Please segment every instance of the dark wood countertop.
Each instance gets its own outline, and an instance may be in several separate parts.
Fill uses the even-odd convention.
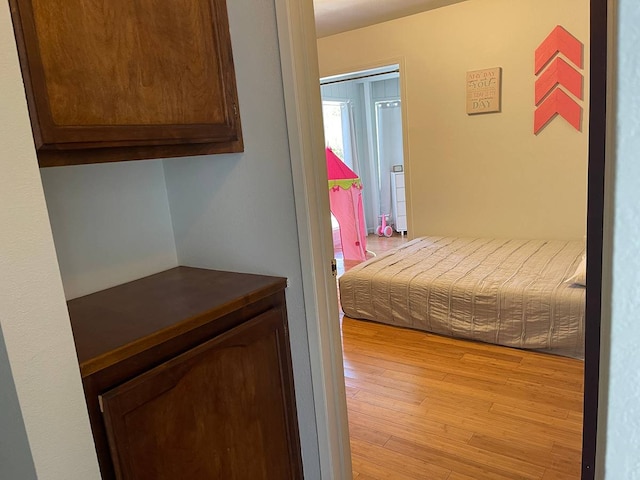
[[[188,267],[177,267],[166,271],[82,297],[67,302],[77,352],[82,374],[86,376],[111,361],[117,361],[159,344],[171,338],[199,327],[204,324],[286,288],[286,278],[220,271]]]

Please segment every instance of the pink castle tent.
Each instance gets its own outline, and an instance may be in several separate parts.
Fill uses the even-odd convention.
[[[344,259],[351,260],[366,260],[366,230],[365,226],[362,199],[362,185],[360,179],[330,148],[326,148],[326,156],[329,184],[330,209],[340,226],[340,239]]]

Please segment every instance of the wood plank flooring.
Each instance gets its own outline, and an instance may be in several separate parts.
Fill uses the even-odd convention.
[[[346,318],[342,320],[343,349],[354,480],[387,479],[412,480],[419,479],[468,480],[578,480],[580,476],[582,426],[583,362],[566,358],[447,338],[421,332]]]

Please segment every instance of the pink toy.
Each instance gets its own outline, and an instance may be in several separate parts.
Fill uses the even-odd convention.
[[[392,233],[392,228],[391,226],[387,224],[388,214],[383,214],[379,216],[381,219],[381,223],[377,228],[376,233],[380,236],[391,237],[393,232]]]
[[[366,260],[366,235],[362,199],[362,185],[360,179],[331,149],[327,147],[326,152],[330,208],[339,225],[339,234],[344,260]]]

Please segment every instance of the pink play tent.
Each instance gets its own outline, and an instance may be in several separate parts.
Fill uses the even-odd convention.
[[[366,260],[366,231],[364,219],[362,199],[362,184],[360,179],[331,149],[327,147],[326,156],[329,184],[330,209],[339,224],[340,240],[344,259],[351,260]]]

